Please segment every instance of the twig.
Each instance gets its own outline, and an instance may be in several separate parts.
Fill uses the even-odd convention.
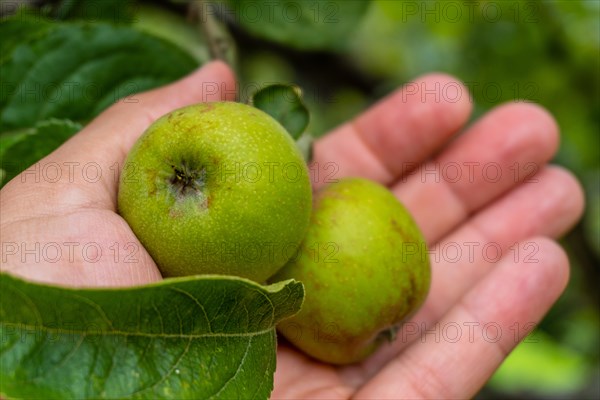
[[[211,58],[215,60],[219,60],[227,62],[227,53],[229,49],[228,41],[223,32],[218,25],[218,22],[213,14],[209,11],[212,6],[209,0],[197,0],[190,3],[190,11],[192,18],[198,19],[200,29],[206,40]]]

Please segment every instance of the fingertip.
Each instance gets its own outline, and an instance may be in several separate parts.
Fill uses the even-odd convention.
[[[369,109],[354,119],[352,125],[352,130],[357,136],[357,142],[361,143],[359,147],[366,148],[367,152],[373,155],[384,171],[383,175],[390,177],[386,183],[404,174],[407,165],[419,163],[428,158],[448,142],[452,136],[462,128],[469,118],[472,106],[468,92],[464,84],[452,76],[436,73],[417,78],[382,99]],[[357,150],[360,154],[366,152]]]
[[[428,93],[433,93],[433,89],[439,91],[439,103],[444,103],[452,106],[452,113],[446,113],[440,114],[440,117],[445,118],[448,126],[452,126],[459,130],[468,120],[472,112],[473,106],[472,98],[468,87],[458,78],[449,74],[436,72],[420,76],[413,81],[422,86],[422,91],[426,101]]]
[[[185,96],[185,103],[192,103],[218,101],[233,101],[236,97],[236,89],[235,85],[236,79],[233,71],[225,62],[218,60],[207,62],[202,66],[173,84],[169,89],[178,94],[179,102],[181,102],[181,96]]]
[[[225,62],[221,60],[215,60],[205,64],[203,68],[220,77],[224,81],[231,82],[235,82],[236,78],[233,69]]]
[[[569,231],[583,216],[585,209],[585,193],[581,184],[572,172],[563,167],[556,165],[547,166],[547,173],[551,175],[550,181],[553,182],[554,186],[560,189],[562,195],[560,197],[560,203],[562,210],[560,214],[566,221],[561,225],[563,229],[555,234],[558,236]]]
[[[496,121],[518,121],[512,125],[519,128],[512,131],[515,135],[523,135],[529,140],[531,148],[545,155],[545,159],[548,160],[557,152],[559,144],[559,127],[555,119],[546,109],[539,105],[533,103],[519,102],[513,102],[500,105],[494,111]]]
[[[544,274],[535,274],[539,279],[537,286],[545,289],[536,293],[544,293],[547,298],[545,304],[551,304],[563,293],[567,286],[569,280],[570,274],[569,260],[566,251],[554,240],[544,236],[539,236],[522,243],[521,249],[528,245],[533,249],[535,254],[531,253],[530,259],[524,258],[523,263],[527,261],[538,263],[543,266],[546,270]]]
[[[215,60],[207,63],[202,66],[195,71],[192,75],[199,74],[201,79],[212,79],[216,80],[220,82],[224,82],[233,83],[236,79],[233,71],[227,63],[221,60]]]
[[[432,73],[415,78],[406,84],[392,96],[396,103],[403,104],[403,112],[410,114],[410,126],[418,133],[420,143],[427,143],[426,147],[430,152],[435,151],[442,146],[464,127],[468,121],[473,107],[469,90],[460,80],[453,76],[442,73]]]

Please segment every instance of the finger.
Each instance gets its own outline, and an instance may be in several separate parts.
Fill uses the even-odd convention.
[[[467,89],[453,77],[440,74],[423,76],[385,98],[354,120],[339,127],[326,136],[317,141],[314,148],[314,161],[312,170],[319,172],[312,175],[316,187],[327,183],[325,177],[338,178],[348,176],[362,176],[388,185],[402,174],[406,163],[417,164],[426,159],[441,146],[466,123],[471,111],[471,106]],[[330,172],[335,172],[335,176],[330,176]]]
[[[513,260],[534,261],[539,252],[534,243],[521,242],[526,238],[534,236],[543,236],[558,238],[568,231],[581,216],[584,208],[584,195],[581,187],[571,173],[559,167],[548,167],[536,176],[537,182],[524,183],[508,195],[477,214],[457,230],[434,246],[431,253],[432,263],[432,279],[430,297],[416,318],[427,323],[438,320],[448,309],[454,303],[479,280],[495,267],[497,261],[503,256],[511,257]]]
[[[536,176],[537,183],[523,183],[509,194],[478,213],[457,230],[429,248],[432,271],[432,279],[428,299],[404,329],[405,338],[414,339],[418,338],[412,329],[413,325],[432,324],[439,320],[468,290],[495,268],[500,257],[505,256],[514,260],[528,262],[534,260],[539,252],[534,243],[519,243],[529,237],[540,236],[559,237],[571,228],[580,217],[583,211],[584,198],[582,189],[577,181],[569,172],[558,167],[547,167]],[[383,346],[370,358],[360,365],[346,369],[345,376],[347,381],[358,382],[372,375],[409,344],[409,340],[397,340],[390,346]]]
[[[90,124],[79,137],[80,140],[90,141],[95,140],[101,146],[99,150],[105,150],[109,159],[114,162],[122,160],[137,139],[150,124],[163,115],[175,109],[196,103],[231,100],[235,100],[235,78],[229,67],[224,62],[216,61],[205,65],[191,74],[169,85],[140,94],[134,95],[114,105]]]
[[[62,207],[66,212],[76,207],[90,207],[114,210],[116,206],[116,195],[120,171],[125,157],[132,145],[143,132],[155,119],[172,110],[192,103],[230,99],[235,95],[234,86],[234,77],[230,69],[222,62],[212,62],[173,84],[144,93],[134,95],[110,107],[87,126],[55,151],[27,170],[3,188],[4,195],[11,191],[11,187],[18,187],[23,200],[32,202],[31,210],[36,210],[42,215],[48,212],[62,212],[56,207]],[[43,180],[44,171],[52,171],[52,177]],[[40,195],[44,197],[44,204],[39,204]],[[29,208],[20,203],[21,209]]]
[[[489,275],[465,295],[439,323],[421,330],[421,339],[391,362],[374,378],[362,387],[356,398],[469,398],[476,394],[509,353],[535,326],[563,291],[568,280],[568,260],[563,250],[554,242],[545,238],[530,239],[540,248],[538,263],[514,262],[511,257],[504,258]]]
[[[296,350],[290,348],[287,344],[279,342],[277,350],[277,366],[274,377],[274,388],[271,398],[272,400],[281,399],[326,399],[330,400],[343,399],[349,399],[353,389],[345,385],[341,382],[334,366],[328,365],[312,359]]]
[[[429,243],[433,243],[458,225],[474,212],[522,181],[531,180],[533,175],[555,154],[558,144],[558,128],[553,118],[543,109],[536,105],[521,103],[512,103],[497,108],[472,126],[437,157],[402,179],[393,187],[393,191],[411,211],[416,221],[424,233]]]

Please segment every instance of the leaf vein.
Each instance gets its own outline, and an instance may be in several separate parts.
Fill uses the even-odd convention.
[[[137,337],[165,338],[170,339],[174,338],[185,339],[191,338],[191,339],[214,338],[223,337],[230,338],[240,337],[238,338],[247,337],[259,336],[271,331],[274,327],[251,332],[219,333],[214,332],[194,334],[190,333],[165,333],[135,332],[130,332],[113,329],[108,333],[102,330],[95,331],[89,330],[65,329],[36,325],[32,325],[17,323],[13,323],[2,321],[0,326],[12,328],[17,328],[26,331],[34,331],[37,329],[45,332],[59,334],[75,334],[91,336],[110,336]]]
[[[226,381],[218,392],[210,396],[209,399],[216,398],[218,398],[219,394],[223,392],[228,385],[237,377],[241,370],[244,364],[250,349],[252,341],[252,338],[250,338],[247,343],[247,346],[238,366],[238,367],[232,376]]]
[[[190,298],[201,310],[204,315],[204,317],[208,326],[208,331],[212,333],[212,329],[210,320],[203,305],[190,293],[184,290],[179,288],[174,287],[170,289],[177,292],[178,292]]]

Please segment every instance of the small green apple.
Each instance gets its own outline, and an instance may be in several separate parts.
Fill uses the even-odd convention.
[[[410,214],[386,188],[365,179],[351,178],[329,185],[315,194],[311,224],[299,251],[271,280],[275,281],[292,278],[301,281],[305,287],[305,299],[301,312],[279,324],[279,331],[298,348],[317,359],[334,364],[345,364],[359,361],[369,355],[386,339],[392,339],[399,324],[415,311],[425,299],[430,283],[430,266],[425,241]]]
[[[307,231],[312,204],[312,191],[306,165],[293,140],[279,123],[265,113],[251,106],[233,102],[199,103],[176,110],[156,120],[136,142],[127,157],[120,179],[117,209],[157,264],[164,276],[178,276],[198,274],[221,274],[238,276],[262,282],[275,273],[295,252]]]

